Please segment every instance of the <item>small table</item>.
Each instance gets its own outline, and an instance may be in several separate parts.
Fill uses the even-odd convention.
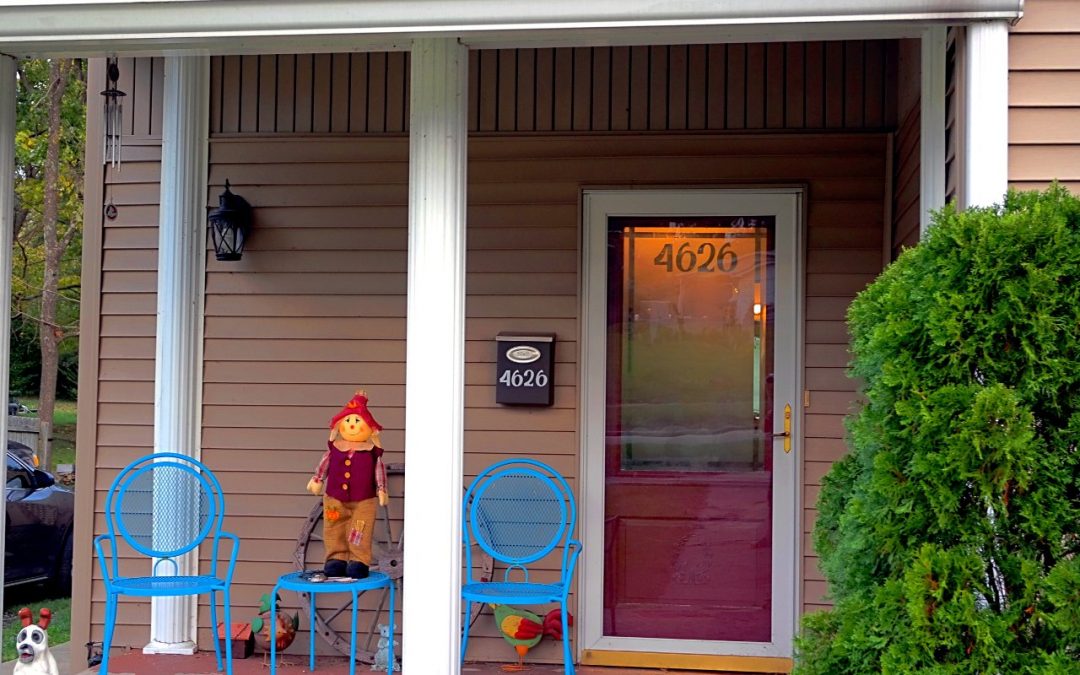
[[[394,616],[395,586],[392,579],[383,573],[372,571],[367,578],[351,581],[329,581],[313,582],[303,577],[303,572],[294,572],[281,576],[274,588],[271,598],[275,598],[280,588],[302,593],[309,593],[310,605],[310,616],[314,622],[316,595],[320,593],[341,593],[346,592],[352,594],[350,655],[350,675],[355,675],[357,624],[357,608],[359,592],[381,588],[389,588],[388,622],[390,638],[386,647],[388,654],[388,675],[392,675],[394,663]],[[274,634],[276,630],[276,603],[271,601],[270,629],[271,659],[270,674],[276,675],[276,640]],[[309,647],[310,659],[309,670],[315,671],[315,625],[310,627],[310,643]]]

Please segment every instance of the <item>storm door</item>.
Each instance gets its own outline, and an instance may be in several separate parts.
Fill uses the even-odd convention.
[[[586,194],[587,277],[585,442],[589,571],[586,584],[586,635],[597,649],[765,656],[789,656],[795,605],[795,443],[798,331],[796,233],[798,194],[792,191],[595,191]]]

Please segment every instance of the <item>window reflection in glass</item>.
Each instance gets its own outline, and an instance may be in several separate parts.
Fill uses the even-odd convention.
[[[754,472],[768,469],[766,432],[771,430],[771,350],[767,349],[772,322],[772,237],[774,217],[701,217],[681,220],[630,217],[609,219],[609,311],[608,442],[620,445],[620,471]]]

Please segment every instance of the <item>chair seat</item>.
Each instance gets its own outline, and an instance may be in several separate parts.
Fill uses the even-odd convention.
[[[518,604],[539,604],[551,602],[561,602],[564,596],[564,589],[562,584],[542,584],[522,582],[477,582],[463,585],[462,596],[467,600],[483,602],[492,602],[497,600],[501,603]]]
[[[145,595],[149,596],[190,595],[203,593],[213,590],[223,590],[226,585],[225,581],[216,577],[208,575],[198,576],[173,576],[121,577],[114,580],[112,586],[118,592],[125,595]]]

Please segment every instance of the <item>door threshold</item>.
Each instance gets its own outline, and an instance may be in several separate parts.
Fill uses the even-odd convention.
[[[597,650],[583,650],[580,661],[584,665],[697,670],[714,672],[787,674],[792,672],[794,663],[792,658],[780,657],[730,656],[701,654]]]

